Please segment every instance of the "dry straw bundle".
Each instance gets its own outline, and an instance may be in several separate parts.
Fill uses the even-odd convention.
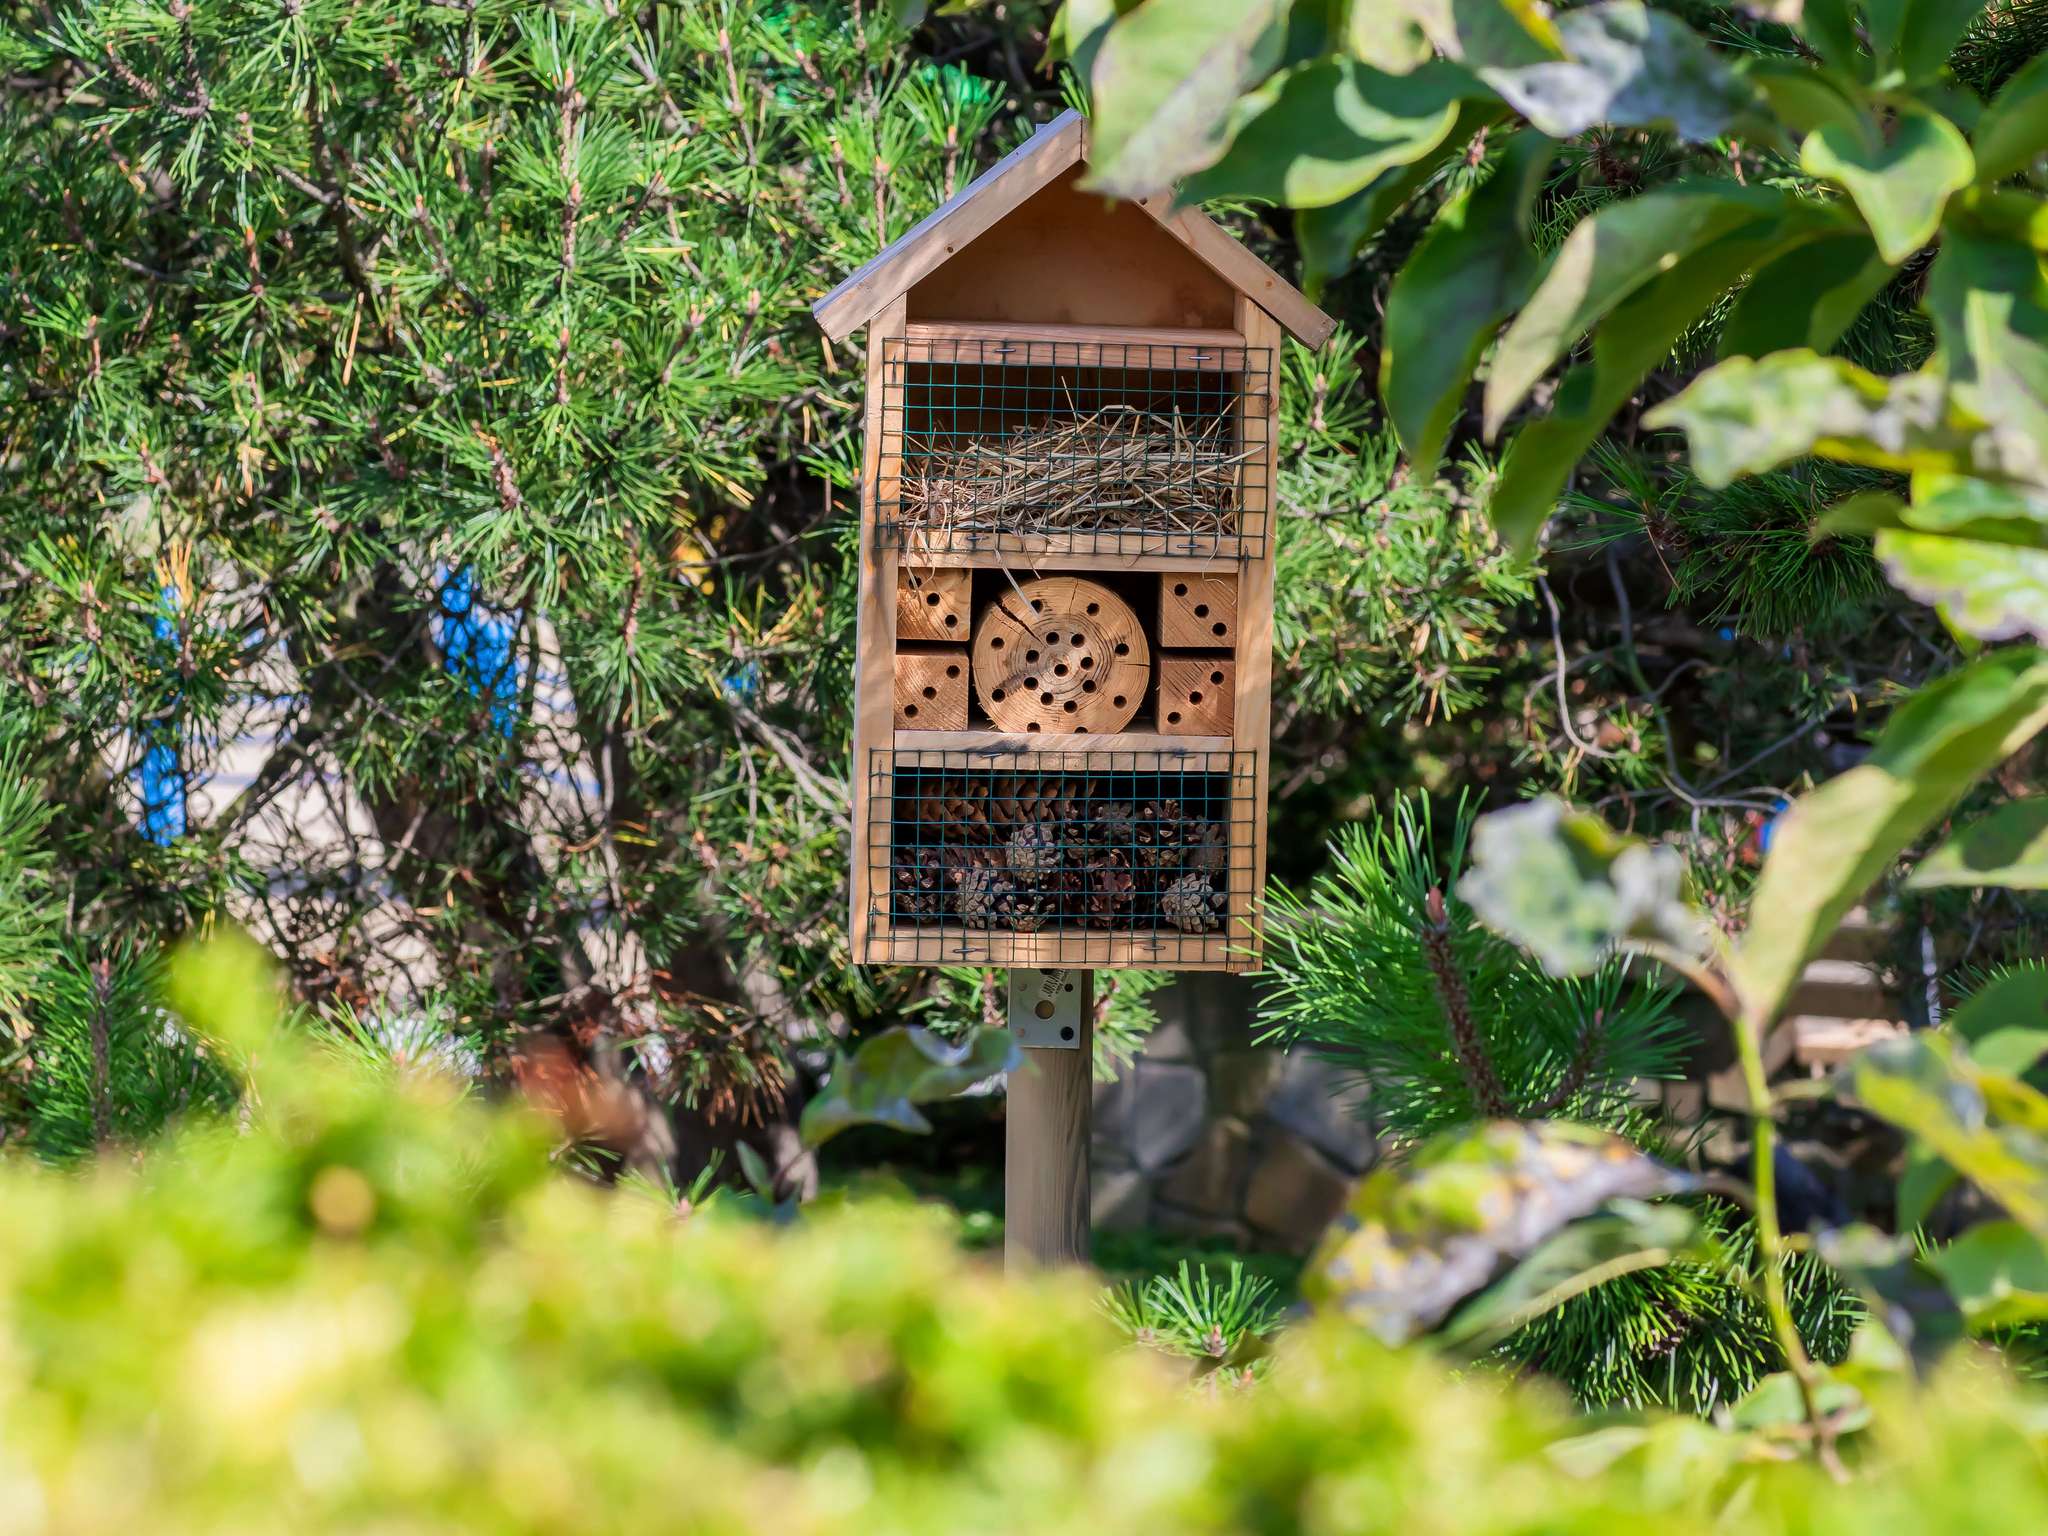
[[[1051,419],[996,439],[911,438],[906,444],[901,483],[903,521],[935,534],[1158,529],[1217,537],[1234,532],[1233,510],[1240,497],[1238,467],[1252,456],[1236,449],[1229,419],[1222,417],[1197,419],[1112,404],[1084,415]]]

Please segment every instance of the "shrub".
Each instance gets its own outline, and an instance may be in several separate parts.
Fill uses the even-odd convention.
[[[855,1204],[782,1228],[595,1189],[553,1171],[545,1126],[481,1104],[427,1073],[376,1071],[285,1036],[251,1056],[246,1026],[227,1055],[258,1063],[250,1127],[194,1120],[142,1165],[123,1157],[62,1173],[17,1158],[0,1176],[0,1531],[442,1531],[939,1532],[1601,1532],[1627,1529],[1651,1510],[1671,1536],[1709,1529],[1729,1507],[1760,1531],[1914,1530],[1938,1503],[1947,1528],[2031,1529],[2048,1517],[2030,1400],[1964,1366],[1925,1403],[1894,1405],[1869,1450],[1866,1482],[1837,1493],[1807,1466],[1744,1467],[1753,1442],[1690,1421],[1648,1419],[1559,1445],[1571,1423],[1548,1395],[1496,1379],[1453,1380],[1427,1352],[1390,1352],[1333,1319],[1291,1331],[1259,1391],[1207,1399],[1149,1353],[1121,1348],[1084,1282],[1060,1277],[1015,1284],[954,1250],[937,1219],[907,1207]]]

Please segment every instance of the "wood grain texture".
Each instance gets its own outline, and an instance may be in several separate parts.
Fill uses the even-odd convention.
[[[1233,744],[1230,735],[1171,735],[1148,731],[1125,731],[1099,735],[1090,733],[1084,742],[1070,744],[1078,749],[1085,749],[1091,762],[1100,761],[1104,767],[1121,768],[1127,755],[1140,752],[1155,760],[1176,759],[1167,766],[1174,766],[1192,754],[1227,753]],[[992,760],[1045,751],[1049,743],[1043,734],[1020,735],[977,729],[916,734],[914,740],[908,732],[899,734],[897,746],[935,750],[953,750]]]
[[[1157,717],[1159,732],[1165,736],[1230,737],[1233,722],[1236,664],[1234,658],[1179,655],[1162,655],[1159,662]]]
[[[1173,930],[1106,933],[1087,931],[1019,933],[996,930],[940,935],[914,927],[877,925],[871,949],[863,955],[863,963],[929,966],[1076,966],[1236,972],[1254,968],[1255,962],[1244,950],[1244,938],[1226,934],[1190,935]]]
[[[884,430],[883,340],[900,335],[906,309],[899,298],[875,318],[869,330],[865,405],[863,489],[856,624],[852,783],[852,854],[849,937],[854,957],[867,953],[874,894],[870,871],[887,866],[888,825],[873,826],[869,806],[873,751],[894,744],[894,670],[898,552],[878,539],[878,498],[894,495],[901,448]]]
[[[1005,1265],[1010,1268],[1086,1264],[1090,1248],[1090,1126],[1092,1099],[1093,977],[1084,969],[1071,978],[1080,990],[1081,1037],[1077,1049],[1024,1049],[1024,1064],[1009,1075],[1005,1115]]]
[[[1263,904],[1267,859],[1274,592],[1274,558],[1270,541],[1263,558],[1246,562],[1239,577],[1237,623],[1238,634],[1233,733],[1240,749],[1253,752],[1253,815],[1249,823],[1233,826],[1228,901],[1228,933],[1251,951],[1246,964],[1255,969],[1263,943]],[[1269,465],[1278,440],[1278,366],[1272,386],[1261,396],[1247,395],[1240,404],[1242,445],[1264,444]],[[1250,345],[1272,347],[1276,363],[1282,338],[1279,323],[1248,299],[1239,304],[1238,317]],[[1271,508],[1270,474],[1247,478],[1245,503],[1247,514]]]
[[[963,568],[920,567],[904,564],[898,571],[897,639],[965,645],[971,632],[973,571]]]
[[[1106,586],[1083,578],[1062,576],[1032,580],[1007,588],[977,620],[972,647],[974,691],[991,722],[1001,733],[1054,735],[1122,732],[1143,703],[1149,684],[1150,648],[1136,614]]]
[[[922,278],[907,293],[910,321],[994,322],[1219,329],[1231,328],[1236,290],[1193,250],[1131,203],[1112,203],[1080,189],[1082,171],[1078,163],[1053,179]]]
[[[899,731],[965,731],[969,713],[969,658],[965,646],[941,651],[913,652],[899,651],[895,658],[894,691],[895,728]]]
[[[1248,248],[1197,208],[1176,208],[1170,191],[1137,201],[1140,208],[1270,319],[1276,320],[1275,347],[1280,326],[1312,350],[1319,349],[1334,331],[1336,323]]]
[[[1049,123],[813,304],[813,316],[832,342],[840,341],[887,310],[913,286],[1079,161],[1085,146],[1085,124],[1071,108]]]
[[[1231,575],[1200,575],[1166,572],[1159,577],[1158,638],[1162,649],[1230,649],[1236,646],[1238,635],[1238,577]]]

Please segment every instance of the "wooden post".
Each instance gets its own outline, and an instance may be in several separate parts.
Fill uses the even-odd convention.
[[[1007,1093],[1005,1165],[1005,1261],[1007,1268],[1088,1263],[1090,1248],[1090,1116],[1092,1100],[1093,973],[1086,970],[1027,970],[1009,973],[1009,1024],[1023,1045],[1024,1065],[1010,1075]],[[1057,1040],[1057,1045],[1033,1046],[1036,1039]],[[1071,1044],[1063,1037],[1070,1028],[1074,1036]]]

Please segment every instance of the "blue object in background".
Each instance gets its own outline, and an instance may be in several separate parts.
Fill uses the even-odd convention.
[[[190,783],[182,763],[175,719],[167,718],[136,734],[137,739],[147,743],[134,774],[141,810],[138,827],[144,837],[160,846],[167,846],[187,832],[187,795]],[[152,632],[173,663],[180,642],[176,617],[181,601],[178,587],[167,584],[160,589],[160,606],[151,619]]]
[[[490,695],[492,724],[502,735],[511,736],[515,722],[512,702],[520,689],[521,671],[514,657],[514,641],[518,625],[517,615],[494,611],[477,601],[475,573],[470,566],[451,571],[443,566],[438,593],[437,637],[448,672],[465,682],[474,696]]]
[[[1769,854],[1777,825],[1791,806],[1791,800],[1781,797],[1777,802],[1774,810],[1770,817],[1766,819],[1757,832],[1758,849],[1761,854]]]

